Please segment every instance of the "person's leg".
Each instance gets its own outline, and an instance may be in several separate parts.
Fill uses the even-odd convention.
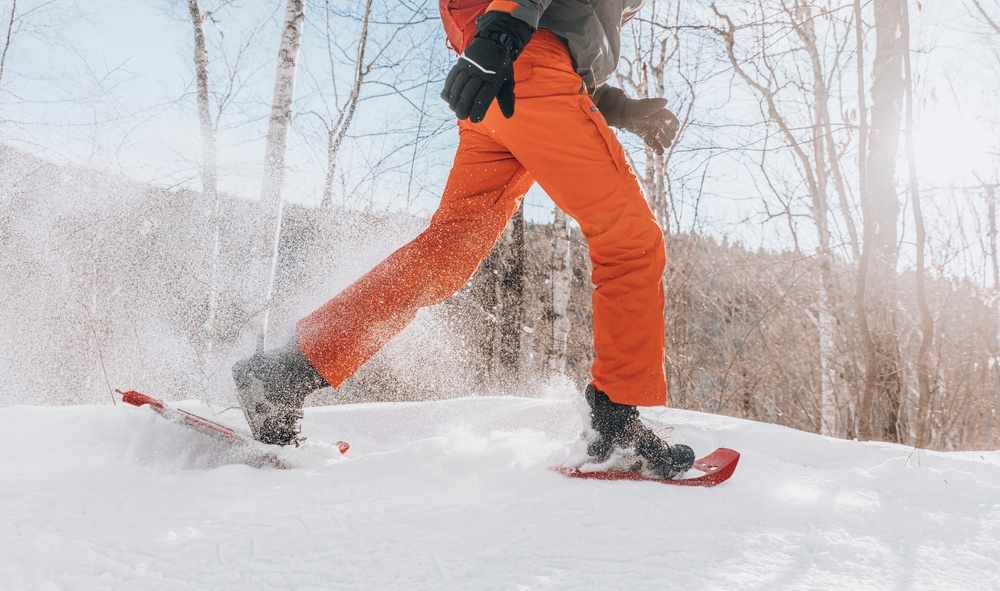
[[[298,347],[329,385],[337,387],[411,322],[420,308],[440,303],[455,293],[468,281],[495,243],[533,181],[524,168],[503,146],[476,130],[461,127],[458,152],[439,207],[426,230],[328,302],[297,324]]]
[[[494,104],[481,124],[462,124],[492,136],[521,162],[561,209],[578,221],[587,240],[594,269],[593,325],[596,359],[591,371],[593,379],[585,394],[591,410],[591,425],[598,434],[588,442],[588,452],[595,461],[613,463],[617,469],[638,472],[657,478],[675,478],[692,467],[695,456],[689,445],[669,445],[642,423],[637,407],[666,404],[662,273],[666,262],[662,235],[616,137],[585,92],[562,40],[547,31],[539,30],[515,64],[516,98],[515,116],[505,120]]]
[[[256,440],[279,445],[298,444],[303,402],[308,393],[325,386],[338,386],[410,322],[420,307],[433,305],[451,296],[466,283],[495,243],[533,181],[517,160],[501,145],[476,130],[462,128],[455,162],[439,207],[426,230],[334,298],[298,323],[296,339],[275,350],[260,351],[232,367],[239,401]]]
[[[562,41],[544,29],[539,31],[515,64],[517,98],[514,118],[504,119],[494,104],[481,124],[462,124],[491,135],[523,164],[556,204],[580,224],[589,246],[594,269],[593,322],[596,359],[592,368],[593,384],[616,403],[646,406],[665,405],[667,397],[664,367],[665,342],[662,275],[665,264],[665,252],[661,232],[615,136],[583,89]]]

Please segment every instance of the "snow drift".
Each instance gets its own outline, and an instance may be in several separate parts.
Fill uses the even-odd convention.
[[[307,408],[304,424],[307,446],[280,452],[300,468],[288,471],[255,469],[220,458],[209,438],[163,420],[146,407],[0,407],[0,589],[512,589],[1000,589],[1000,452],[937,453],[887,444],[850,442],[737,419],[663,408],[644,411],[645,420],[657,427],[676,425],[673,436],[692,445],[700,455],[724,445],[744,454],[734,478],[713,489],[670,487],[653,483],[580,481],[566,478],[546,469],[567,457],[582,428],[577,392],[557,391],[551,399],[463,398],[432,402],[362,404]],[[178,405],[246,431],[240,411],[230,409],[216,415],[199,402]],[[340,439],[351,442],[346,457],[327,444]]]

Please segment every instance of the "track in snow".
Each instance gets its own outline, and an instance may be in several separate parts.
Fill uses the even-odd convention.
[[[643,414],[651,423],[677,425],[673,435],[702,453],[723,445],[744,454],[733,480],[709,490],[644,483],[571,480],[546,469],[567,458],[581,428],[580,415],[569,401],[512,398],[465,398],[436,402],[307,408],[304,429],[313,444],[282,452],[303,468],[288,471],[258,470],[215,456],[209,440],[154,416],[147,407],[0,407],[0,589],[407,589],[685,589],[1000,589],[1000,452],[942,454],[891,445],[834,440],[781,427],[685,411],[655,408]],[[350,441],[347,457],[315,441]],[[240,411],[228,411],[218,419],[241,428]],[[179,406],[211,416],[206,406],[191,402]]]

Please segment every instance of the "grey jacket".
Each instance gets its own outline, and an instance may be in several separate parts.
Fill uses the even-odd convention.
[[[581,76],[591,95],[614,74],[620,57],[621,29],[643,6],[647,0],[514,0],[519,6],[511,14],[536,28],[548,29],[566,41],[576,70]]]

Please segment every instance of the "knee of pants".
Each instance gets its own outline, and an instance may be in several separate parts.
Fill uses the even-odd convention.
[[[486,233],[465,228],[446,230],[432,227],[427,230],[415,241],[421,244],[422,248],[418,248],[417,264],[421,267],[428,283],[431,287],[430,300],[426,304],[442,301],[453,295],[463,287],[475,273],[481,262],[489,253],[495,241]]]
[[[638,220],[632,220],[627,226],[623,226],[590,242],[591,253],[595,268],[607,264],[614,266],[624,266],[634,271],[641,269],[658,277],[662,275],[666,262],[665,247],[661,229],[652,219],[642,218]]]

